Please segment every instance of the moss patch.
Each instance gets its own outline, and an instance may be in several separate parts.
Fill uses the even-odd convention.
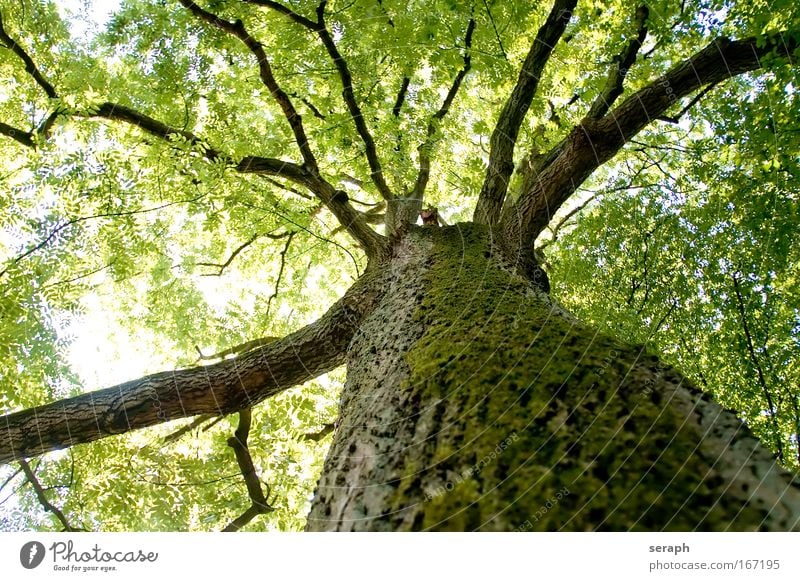
[[[405,356],[413,373],[402,389],[412,391],[433,424],[424,455],[408,459],[392,505],[398,511],[419,485],[426,489],[427,499],[413,528],[463,530],[483,529],[562,530],[724,530],[735,520],[737,529],[757,528],[764,514],[716,502],[721,489],[705,461],[694,453],[699,440],[697,428],[663,401],[658,386],[677,377],[647,354],[573,322],[525,280],[503,267],[489,229],[472,224],[414,230],[408,235],[431,237],[433,248],[425,282],[427,291],[414,316],[426,331]],[[498,453],[498,446],[513,436],[513,440]]]

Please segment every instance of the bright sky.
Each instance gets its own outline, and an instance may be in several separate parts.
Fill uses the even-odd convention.
[[[57,5],[63,16],[72,22],[71,30],[73,37],[86,39],[89,35],[94,35],[102,29],[108,21],[111,15],[120,5],[120,0],[58,0]]]

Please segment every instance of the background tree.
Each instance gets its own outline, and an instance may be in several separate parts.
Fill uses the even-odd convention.
[[[798,12],[793,3],[725,2],[585,3],[563,0],[535,8],[521,2],[190,2],[124,2],[103,27],[53,4],[4,2],[0,11],[0,62],[6,82],[0,103],[2,174],[2,407],[0,453],[5,528],[111,529],[302,528],[328,435],[335,433],[307,527],[396,529],[789,528],[800,526],[799,488],[729,415],[642,348],[648,342],[726,406],[734,407],[787,467],[798,466],[797,256],[791,245],[797,214],[797,107],[795,88]],[[110,365],[89,381],[78,355],[91,345]],[[584,326],[550,299],[547,270],[556,296],[590,326]],[[348,376],[337,419],[338,388],[345,362]],[[461,226],[435,228],[433,207],[444,222]]]

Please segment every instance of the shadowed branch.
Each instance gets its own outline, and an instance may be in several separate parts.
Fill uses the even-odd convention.
[[[246,485],[249,497],[252,505],[242,514],[225,527],[222,532],[236,532],[259,515],[274,511],[268,500],[270,490],[268,485],[265,493],[251,456],[247,442],[251,425],[252,413],[251,409],[247,408],[239,412],[239,424],[233,437],[229,438],[227,443],[233,450],[241,473]]]
[[[87,529],[72,526],[62,511],[48,500],[44,488],[38,480],[33,470],[26,460],[18,460],[26,478],[33,488],[37,498],[42,507],[47,511],[53,514],[63,526],[63,531],[70,532],[85,532]]]

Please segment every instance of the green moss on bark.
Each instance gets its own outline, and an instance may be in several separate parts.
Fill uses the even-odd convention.
[[[765,515],[760,509],[717,502],[724,486],[707,459],[696,453],[701,436],[696,426],[664,401],[660,385],[680,378],[646,354],[574,322],[522,278],[504,266],[489,229],[474,224],[416,230],[409,235],[431,237],[433,247],[424,287],[428,289],[414,316],[426,331],[405,356],[412,376],[403,389],[412,390],[435,423],[425,448],[427,455],[409,460],[394,496],[393,509],[401,511],[414,486],[426,486],[426,500],[414,527],[423,529],[622,530],[700,529],[723,530],[735,523],[735,529],[758,529]]]

